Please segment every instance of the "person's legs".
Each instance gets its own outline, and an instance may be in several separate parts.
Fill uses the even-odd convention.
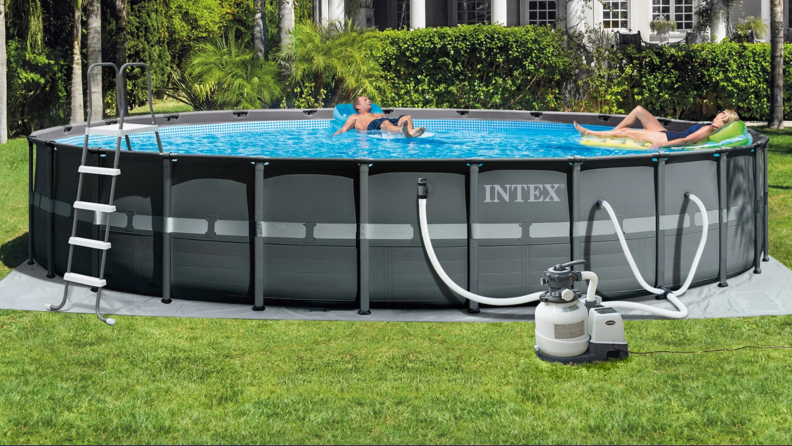
[[[401,133],[402,130],[400,126],[397,126],[387,120],[384,120],[381,125],[380,129],[387,132],[392,133]]]
[[[584,129],[584,136],[593,136],[601,138],[630,138],[637,141],[643,141],[653,143],[665,142],[669,140],[664,132],[638,129],[623,128],[606,131],[592,131]]]
[[[614,128],[614,130],[619,130],[623,128],[627,128],[639,121],[643,125],[643,129],[651,131],[662,132],[665,128],[652,114],[640,106],[636,106],[625,119]]]
[[[414,130],[412,118],[410,115],[404,115],[399,118],[398,125],[399,127],[403,126],[406,121],[408,128],[408,129],[411,133]]]

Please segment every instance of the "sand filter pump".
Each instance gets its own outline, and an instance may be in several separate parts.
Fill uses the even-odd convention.
[[[629,264],[637,280],[647,292],[663,296],[678,309],[674,311],[632,302],[603,302],[596,295],[598,280],[597,275],[590,271],[573,271],[572,266],[586,263],[582,259],[552,266],[545,271],[541,280],[548,287],[547,291],[509,298],[494,298],[477,295],[459,286],[446,274],[435,254],[430,237],[426,215],[426,202],[432,188],[425,178],[418,179],[418,200],[420,228],[426,253],[439,278],[455,293],[461,297],[487,305],[500,306],[517,305],[535,301],[541,301],[536,310],[535,350],[538,357],[546,361],[568,363],[592,362],[611,358],[624,359],[628,354],[623,321],[616,308],[638,310],[668,318],[686,318],[688,310],[677,297],[685,292],[691,283],[706,244],[708,223],[707,211],[700,199],[691,193],[685,193],[685,197],[695,203],[700,208],[703,228],[701,240],[688,276],[682,287],[675,292],[665,288],[654,288],[647,284],[640,274],[630,252],[615,213],[606,200],[597,201],[598,207],[607,211]],[[574,282],[588,281],[586,296],[582,296],[574,287]]]

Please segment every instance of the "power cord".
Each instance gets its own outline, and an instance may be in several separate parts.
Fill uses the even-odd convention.
[[[756,346],[750,345],[733,348],[714,349],[710,350],[692,351],[660,351],[638,352],[622,348],[615,344],[611,345],[618,350],[624,351],[633,354],[646,355],[650,354],[665,353],[688,354],[708,353],[728,351],[734,351],[751,348],[756,349],[792,349],[792,346],[787,345],[769,346]]]

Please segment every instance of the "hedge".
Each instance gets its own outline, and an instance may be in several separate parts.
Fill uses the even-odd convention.
[[[383,52],[377,56],[392,90],[385,95],[387,106],[430,108],[524,109],[551,110],[558,108],[558,97],[564,80],[571,79],[574,73],[573,62],[574,53],[564,49],[564,32],[545,27],[511,27],[475,25],[449,28],[429,28],[416,30],[382,31]]]
[[[475,25],[449,28],[429,28],[417,30],[390,30],[380,33],[384,43],[382,52],[374,55],[381,65],[392,89],[385,94],[384,104],[394,107],[548,110],[570,110],[596,112],[626,112],[639,104],[659,115],[674,118],[701,119],[711,118],[718,109],[733,108],[746,120],[766,120],[769,114],[770,44],[740,44],[729,42],[714,44],[670,46],[653,46],[645,50],[606,51],[599,60],[607,60],[608,64],[586,64],[581,54],[572,50],[577,45],[561,30],[535,26],[510,27]],[[792,45],[785,45],[784,52],[784,111],[785,119],[792,119]]]

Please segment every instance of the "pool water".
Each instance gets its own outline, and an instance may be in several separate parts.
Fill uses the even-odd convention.
[[[331,120],[305,120],[301,121],[273,121],[202,125],[164,126],[159,129],[164,152],[180,154],[255,156],[294,158],[333,158],[416,159],[513,158],[556,158],[576,155],[586,157],[630,154],[642,152],[581,146],[581,137],[571,124],[541,123],[514,121],[440,120],[415,120],[415,125],[423,127],[436,134],[432,137],[379,139],[354,130],[332,137],[336,129]],[[138,134],[131,136],[133,151],[158,151],[154,134]],[[115,148],[115,137],[90,136],[89,147]],[[57,140],[62,143],[83,145],[83,135]],[[587,126],[591,130],[607,130],[613,127]]]

